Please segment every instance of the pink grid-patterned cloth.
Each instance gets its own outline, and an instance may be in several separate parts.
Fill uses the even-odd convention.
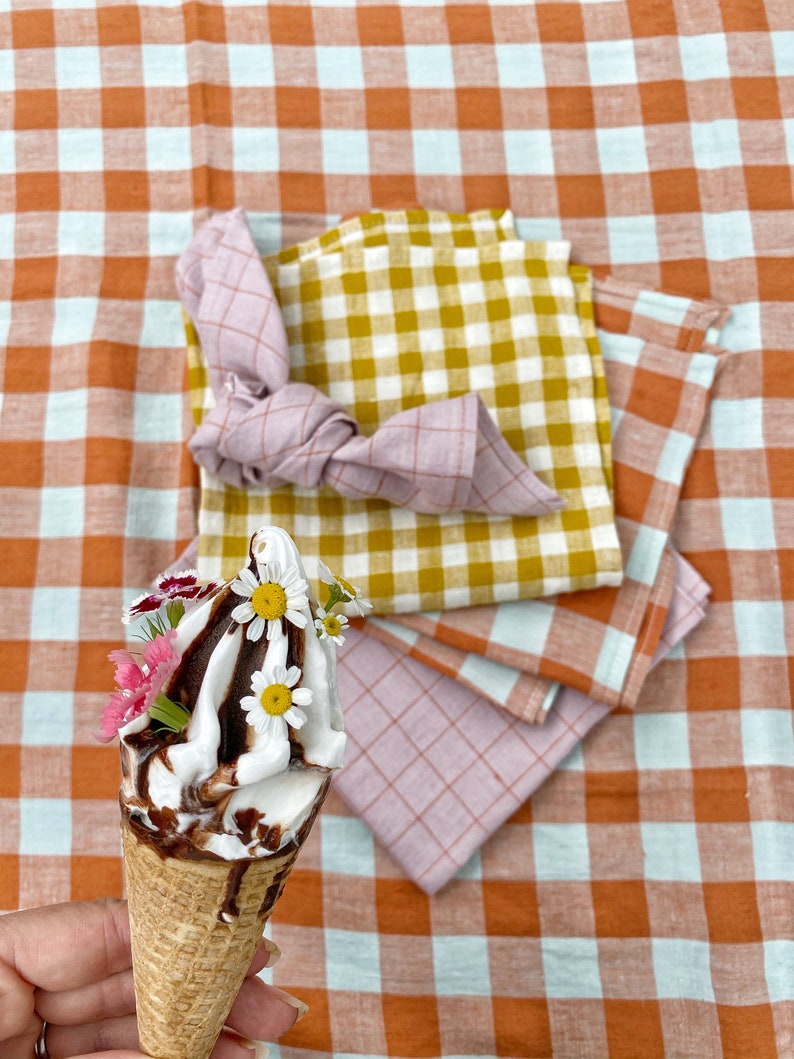
[[[609,713],[608,707],[571,688],[561,688],[544,725],[523,723],[472,689],[411,657],[400,645],[382,641],[369,621],[349,631],[339,665],[339,682],[349,739],[346,765],[335,781],[337,789],[411,878],[430,894],[442,887],[554,771],[591,728]],[[660,661],[704,616],[708,586],[689,564],[679,560],[677,582],[652,664]]]

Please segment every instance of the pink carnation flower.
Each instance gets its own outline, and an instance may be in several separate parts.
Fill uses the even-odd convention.
[[[101,718],[100,730],[95,737],[102,742],[111,742],[120,729],[151,706],[178,665],[181,657],[174,649],[175,630],[168,630],[147,643],[140,662],[129,651],[122,649],[111,652],[108,657],[116,666],[114,679],[119,690],[112,694]]]

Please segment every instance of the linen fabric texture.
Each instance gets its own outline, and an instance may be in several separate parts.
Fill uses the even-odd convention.
[[[403,653],[456,680],[524,722],[544,723],[560,694],[564,693],[564,686],[476,653],[462,649],[389,619],[374,617],[367,620],[366,631]],[[699,622],[703,616],[710,591],[709,585],[675,548],[668,546],[661,560],[651,596],[647,605],[645,626],[649,633],[638,641],[636,650],[642,653],[643,665],[648,671],[682,639],[692,620]],[[633,709],[634,699],[626,696],[627,701],[618,705]],[[655,641],[656,645],[651,656],[650,651]]]
[[[405,872],[423,890],[434,894],[465,868],[477,852],[566,759],[595,725],[610,713],[609,707],[571,688],[562,687],[544,725],[525,723],[460,681],[443,674],[373,634],[373,622],[367,621],[362,628],[352,628],[339,659],[339,690],[344,701],[348,744],[345,767],[335,779],[335,788],[369,827]],[[667,611],[652,665],[659,661],[704,618],[708,585],[684,560],[679,567],[679,583]]]
[[[718,303],[675,296],[605,277],[594,282],[596,318],[612,413],[616,524],[626,563],[622,585],[549,598],[433,613],[392,616],[394,642],[408,643],[418,658],[446,672],[494,689],[493,696],[511,712],[525,719],[541,717],[562,683],[611,706],[634,708],[655,651],[672,591],[672,563],[667,550],[687,467],[709,409],[714,378],[727,354],[714,343],[728,313]],[[491,667],[483,667],[478,657],[507,667],[495,674]],[[380,625],[383,633],[389,633],[389,623]]]
[[[564,508],[564,501],[535,475],[505,441],[476,392],[407,408],[391,417],[366,438],[345,408],[310,384],[289,380],[290,356],[281,313],[242,211],[236,210],[204,226],[179,261],[176,277],[184,305],[199,333],[215,402],[191,439],[189,448],[198,463],[237,489],[275,487],[290,483],[312,490],[326,484],[347,498],[379,498],[419,512],[477,511],[483,514],[539,515]]]
[[[305,556],[318,556],[362,590],[380,614],[474,605],[620,583],[623,565],[611,497],[611,437],[603,363],[594,328],[589,272],[568,264],[568,243],[529,243],[516,237],[509,214],[447,215],[418,210],[351,219],[324,237],[267,258],[264,263],[283,315],[289,347],[291,381],[309,384],[346,408],[365,435],[404,410],[476,391],[511,448],[524,458],[535,475],[566,502],[564,509],[537,517],[493,517],[464,512],[430,516],[373,499],[351,500],[328,488],[235,489],[202,467],[199,519],[199,553],[206,576],[232,576],[243,563],[250,534],[261,524],[278,523],[292,535]],[[215,394],[197,332],[188,326],[193,411],[198,424],[214,406]]]
[[[281,1059],[532,1056],[581,1058],[794,1056],[794,984],[791,973],[794,584],[791,471],[794,440],[791,253],[794,78],[791,5],[775,0],[483,3],[95,4],[10,0],[0,11],[4,127],[0,131],[2,412],[0,416],[0,515],[5,577],[0,615],[0,909],[123,895],[118,835],[118,752],[90,736],[109,691],[107,652],[121,646],[120,610],[196,536],[198,473],[185,445],[192,430],[184,381],[184,330],[172,272],[197,223],[242,202],[259,246],[271,252],[329,229],[347,211],[417,202],[444,210],[510,204],[522,238],[571,239],[574,260],[644,287],[717,297],[734,311],[719,340],[735,351],[719,372],[677,509],[672,540],[713,587],[707,617],[646,680],[636,710],[617,709],[595,727],[448,885],[430,897],[415,885],[334,788],[293,872],[272,930],[285,955],[266,977],[309,1002],[311,1011],[278,1043]]]

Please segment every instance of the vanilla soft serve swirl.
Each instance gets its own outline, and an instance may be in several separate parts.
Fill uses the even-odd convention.
[[[313,625],[316,603],[308,593],[304,629],[284,618],[253,643],[246,635],[246,626],[231,619],[231,613],[242,601],[227,583],[213,596],[188,612],[177,626],[174,645],[182,661],[163,691],[190,711],[190,721],[180,734],[155,733],[145,713],[121,729],[123,780],[121,791],[122,809],[139,835],[166,855],[207,856],[231,860],[268,856],[299,840],[302,830],[310,825],[313,809],[333,770],[341,766],[346,739],[336,685],[335,645],[317,636]],[[282,723],[276,736],[271,729],[263,733],[247,721],[240,699],[249,694],[254,671],[300,668],[300,687],[311,691],[311,703],[301,709],[307,719],[299,729]],[[306,580],[295,542],[282,530],[270,527],[258,531],[251,540],[251,571],[265,575],[268,564],[283,571],[295,570]]]

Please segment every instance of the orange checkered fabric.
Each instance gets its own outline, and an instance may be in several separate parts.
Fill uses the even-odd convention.
[[[310,1004],[310,1012],[275,1047],[284,1059],[481,1058],[789,1057],[794,1049],[791,949],[792,605],[791,480],[794,410],[791,365],[794,75],[791,7],[779,0],[462,2],[193,2],[131,4],[10,0],[0,6],[0,738],[0,908],[122,893],[115,748],[97,745],[90,736],[113,680],[106,654],[121,644],[120,610],[195,537],[199,482],[185,445],[192,429],[174,265],[199,224],[215,212],[243,206],[262,252],[273,253],[335,227],[345,214],[417,204],[439,212],[510,208],[521,239],[571,242],[571,259],[606,277],[732,308],[719,341],[733,353],[720,370],[680,495],[671,542],[713,588],[706,618],[647,678],[633,712],[619,707],[590,732],[447,885],[432,897],[415,887],[358,815],[333,790],[271,925],[284,956],[270,976]],[[413,704],[426,750],[440,717],[421,698]]]

